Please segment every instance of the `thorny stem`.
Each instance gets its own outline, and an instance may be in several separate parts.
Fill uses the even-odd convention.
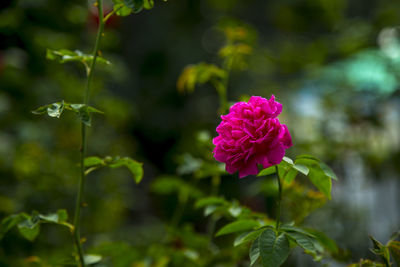
[[[275,166],[277,177],[279,189],[278,200],[278,206],[276,222],[276,229],[279,230],[280,224],[281,209],[282,191],[282,187],[281,178],[280,178],[278,166],[277,165]]]
[[[84,160],[86,152],[86,127],[84,123],[81,123],[81,138],[80,161],[80,175],[78,191],[76,202],[75,214],[74,219],[74,238],[78,253],[80,265],[81,267],[85,267],[84,256],[80,238],[80,212],[83,205],[83,196],[85,181],[85,173]],[[89,97],[90,87],[97,58],[99,51],[99,46],[101,37],[103,33],[105,21],[103,17],[103,11],[102,0],[98,0],[97,5],[99,17],[99,25],[95,43],[92,55],[94,55],[87,73],[87,78],[83,100],[85,105],[88,105]]]

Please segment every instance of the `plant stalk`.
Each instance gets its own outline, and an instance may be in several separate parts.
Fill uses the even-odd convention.
[[[229,60],[226,60],[223,65],[223,69],[225,70],[225,76],[222,81],[222,85],[220,90],[218,90],[219,95],[220,99],[220,110],[221,114],[224,114],[229,109],[227,97],[227,93],[230,75],[230,73],[232,65]]]
[[[278,166],[277,165],[275,166],[277,177],[279,190],[278,197],[278,206],[276,222],[276,230],[279,230],[280,224],[281,210],[282,192],[282,187],[281,178],[280,178]]]
[[[208,230],[209,242],[210,246],[213,240],[213,236],[215,231],[216,223],[218,219],[218,215],[217,217],[215,214],[213,214],[210,219],[208,226]],[[219,175],[214,175],[212,178],[212,186],[211,195],[214,196],[218,196],[219,188],[221,181],[221,176]]]
[[[80,174],[78,192],[76,202],[74,221],[74,237],[76,246],[79,258],[80,266],[85,267],[84,255],[81,242],[80,233],[80,220],[81,208],[83,205],[83,197],[85,181],[86,176],[85,173],[84,161],[86,153],[86,147],[87,143],[86,138],[86,127],[84,123],[81,123],[81,137],[80,160]],[[84,94],[84,104],[87,105],[89,101],[89,97],[90,87],[93,76],[95,66],[99,50],[99,46],[101,37],[103,33],[104,28],[104,24],[102,0],[98,0],[97,5],[99,17],[99,25],[98,29],[95,43],[92,55],[93,55],[91,63],[87,73],[87,79]]]

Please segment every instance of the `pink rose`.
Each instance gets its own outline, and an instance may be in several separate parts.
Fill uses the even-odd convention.
[[[285,154],[285,150],[292,146],[292,140],[286,125],[280,123],[277,117],[282,112],[282,105],[276,101],[273,94],[269,100],[258,96],[252,96],[248,102],[239,102],[233,105],[227,115],[221,115],[222,121],[218,126],[216,130],[219,135],[213,139],[213,144],[216,146],[213,152],[215,159],[226,164],[226,171],[232,174],[238,170],[240,178],[250,175],[255,175],[259,173],[257,164],[261,164],[265,168],[275,165],[280,163]]]

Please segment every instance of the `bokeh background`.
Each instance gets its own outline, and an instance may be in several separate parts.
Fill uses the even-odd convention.
[[[113,62],[112,66],[98,66],[91,94],[91,104],[104,111],[106,115],[96,116],[89,131],[89,154],[101,156],[112,155],[129,156],[144,163],[145,176],[141,184],[136,185],[125,170],[100,170],[87,178],[86,199],[88,206],[83,213],[82,233],[88,238],[87,246],[112,258],[111,266],[157,266],[130,264],[143,260],[144,250],[154,257],[159,251],[168,250],[157,245],[173,215],[178,199],[177,194],[161,195],[153,190],[152,183],[160,176],[181,174],[180,180],[192,181],[184,168],[193,167],[200,152],[197,142],[199,136],[216,136],[215,128],[219,122],[219,100],[214,88],[208,84],[197,86],[194,92],[178,92],[176,83],[183,69],[189,64],[204,62],[219,64],[218,50],[225,42],[224,36],[218,29],[223,25],[240,25],[246,28],[253,49],[242,68],[231,72],[227,97],[232,103],[252,94],[270,98],[272,93],[285,106],[281,120],[287,124],[295,143],[287,155],[312,154],[325,161],[337,174],[339,181],[333,183],[332,199],[305,219],[304,223],[320,230],[336,241],[342,252],[342,259],[326,260],[332,266],[344,266],[361,258],[372,258],[368,233],[384,243],[400,226],[400,74],[400,3],[392,0],[369,1],[321,0],[170,0],[157,2],[152,10],[122,18],[113,17],[108,24],[101,46],[103,56]],[[0,8],[0,218],[16,212],[36,210],[45,213],[64,208],[73,214],[79,169],[80,126],[72,114],[63,114],[61,119],[35,116],[29,112],[39,106],[64,99],[69,102],[81,102],[84,85],[84,68],[73,64],[60,64],[46,60],[46,48],[91,51],[96,32],[97,14],[92,1],[76,0],[1,0]],[[50,225],[43,228],[38,240],[32,243],[21,238],[16,231],[9,232],[0,243],[0,266],[23,266],[20,260],[34,256],[52,259],[63,257],[73,249],[69,232]],[[229,199],[235,198],[261,212],[273,212],[274,202],[269,189],[256,176],[238,180],[237,175],[223,175],[219,193]],[[206,221],[201,210],[196,210],[191,202],[184,209],[179,226],[183,235],[201,244]],[[309,256],[294,252],[286,266],[318,266]],[[207,192],[210,181],[202,181],[195,187],[200,191]],[[239,266],[226,259],[222,263],[208,266]],[[111,1],[104,1],[109,11],[112,7]],[[229,251],[230,242],[224,245]]]

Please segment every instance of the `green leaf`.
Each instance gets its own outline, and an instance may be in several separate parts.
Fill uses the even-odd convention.
[[[254,240],[260,236],[260,235],[264,230],[264,228],[259,229],[254,231],[244,233],[236,237],[234,241],[234,245],[235,247],[245,243],[250,242]]]
[[[218,208],[218,207],[214,205],[211,205],[207,206],[204,210],[204,216],[206,217],[210,215],[215,212]]]
[[[285,232],[290,232],[288,231],[300,233],[301,234],[306,235],[310,237],[316,237],[313,235],[314,234],[307,231],[297,227],[290,225],[283,225],[280,227],[280,231],[281,230]]]
[[[50,104],[40,107],[33,111],[31,112],[34,114],[40,115],[41,114],[47,113],[50,117],[54,117],[59,118],[64,110],[69,110],[73,111],[77,114],[79,119],[88,126],[90,126],[91,122],[90,113],[103,113],[103,112],[99,110],[84,104],[74,104],[66,103],[63,101],[59,102],[58,102]]]
[[[103,159],[98,157],[89,157],[85,158],[84,165],[89,168],[85,172],[86,175],[90,173],[91,171],[96,169],[99,167],[107,166],[108,167],[114,169],[114,168],[125,167],[130,171],[137,184],[143,179],[143,163],[138,162],[128,157],[121,158],[117,157],[113,158],[108,156]]]
[[[234,203],[228,210],[229,214],[235,218],[239,216],[242,213],[243,209],[243,208],[238,205],[236,204],[238,203]]]
[[[291,238],[301,247],[305,250],[310,252],[314,254],[318,253],[317,252],[316,245],[315,247],[316,240],[312,238],[308,235],[298,232],[293,232],[289,231],[291,232],[285,232],[286,235]]]
[[[24,213],[18,213],[20,214],[11,215],[3,219],[0,226],[0,241],[3,237],[3,236],[15,226],[22,222],[23,221],[29,219],[30,217],[28,214]]]
[[[46,56],[46,58],[50,60],[54,60],[60,63],[75,62],[79,62],[83,64],[88,69],[93,59],[93,55],[85,54],[82,52],[78,50],[73,51],[65,49],[57,50],[55,50],[47,49]],[[108,65],[112,64],[107,60],[102,57],[98,56],[97,57],[96,61],[104,64]]]
[[[320,162],[320,165],[326,176],[331,177],[329,178],[333,179],[337,181],[338,179],[336,175],[329,166],[322,162]]]
[[[98,165],[103,165],[104,163],[103,159],[100,158],[95,156],[90,156],[92,157],[86,157],[84,160],[84,166],[87,167],[92,167]]]
[[[253,242],[249,252],[250,262],[250,266],[251,266],[257,261],[260,256],[259,242],[259,238],[258,238],[253,241],[255,242]]]
[[[166,176],[161,176],[154,180],[154,181],[151,185],[151,191],[160,194],[166,195],[174,193],[178,193],[181,196],[185,196],[190,197],[196,199],[202,197],[203,195],[201,191],[195,187],[183,180],[178,177],[165,175]]]
[[[259,237],[259,245],[260,253],[262,261],[264,267],[278,267],[282,265],[286,260],[289,255],[290,251],[289,243],[287,237],[282,233],[277,236],[274,230],[268,227]]]
[[[150,9],[154,7],[154,0],[144,0],[143,7],[146,9]]]
[[[221,197],[217,197],[211,196],[212,197],[208,197],[200,199],[195,203],[195,208],[200,208],[211,205],[227,205],[228,203],[226,200]]]
[[[381,257],[387,266],[390,266],[390,257],[389,248],[380,243],[380,242],[370,235],[369,236],[369,237],[373,243],[373,247],[372,252]]]
[[[387,246],[388,247],[391,254],[391,255],[395,261],[398,267],[399,265],[400,267],[400,242],[392,240],[392,241],[389,242]]]
[[[298,171],[293,168],[291,169],[285,174],[283,178],[287,183],[291,183],[294,180],[298,173]]]
[[[97,263],[101,261],[102,259],[103,258],[99,255],[93,255],[87,254],[89,255],[84,255],[84,261],[86,265],[92,265]]]
[[[261,176],[265,176],[273,174],[277,171],[276,170],[275,166],[273,166],[266,168],[259,172],[257,176],[259,177]]]
[[[88,126],[91,126],[91,120],[90,113],[103,113],[103,112],[99,110],[92,107],[88,106],[84,104],[70,104],[67,108],[73,111],[77,114],[79,119],[85,124]]]
[[[64,209],[60,209],[57,211],[58,219],[58,223],[63,223],[67,221],[68,219],[68,214],[66,210]]]
[[[291,165],[295,165],[294,164],[293,160],[285,156],[284,156],[282,160]]]
[[[31,216],[25,213],[20,213],[4,218],[0,226],[0,240],[4,234],[10,230],[16,225],[22,236],[31,241],[32,241],[36,238],[40,231],[40,223],[52,223],[62,225],[68,227],[72,231],[74,226],[67,222],[68,216],[66,210],[61,209],[54,213],[48,214],[46,215],[40,214],[34,211]]]
[[[325,174],[323,170],[320,165],[320,161],[313,158],[309,158],[299,157],[296,160],[296,164],[301,164],[307,166],[309,170],[308,176],[310,180],[318,189],[320,191],[329,199],[331,199],[331,189],[332,185],[331,178]]]
[[[296,161],[299,159],[306,159],[313,160],[319,162],[321,161],[317,158],[311,155],[303,154],[304,155],[300,155],[296,156]]]
[[[328,251],[332,254],[334,255],[338,253],[339,253],[339,249],[335,241],[330,238],[322,232],[312,229],[307,228],[306,230],[308,234],[309,233],[312,234],[314,238],[318,241],[323,248],[324,249]]]
[[[114,159],[114,161],[108,165],[111,168],[116,168],[124,166],[127,167],[133,176],[135,180],[136,183],[138,183],[142,180],[143,176],[143,168],[142,166],[143,164],[136,161],[128,157],[123,157],[125,158],[120,158]]]
[[[28,219],[18,224],[18,229],[21,235],[25,238],[30,241],[32,241],[36,238],[40,231],[39,221],[38,220],[34,220],[31,218]]]
[[[64,109],[64,101],[60,101],[62,102],[58,102],[47,105],[40,107],[33,111],[32,112],[33,114],[40,115],[46,113],[51,117],[54,117],[59,118],[62,113]]]
[[[154,181],[151,185],[151,191],[162,195],[166,195],[177,192],[184,186],[184,182],[180,179],[178,177],[165,175],[157,178]]]
[[[224,70],[213,64],[209,64],[201,62],[197,64],[187,66],[182,72],[177,82],[177,89],[181,92],[187,91],[192,92],[197,84],[204,84],[211,81],[218,91],[222,89],[217,85],[226,74]]]
[[[47,112],[50,117],[55,117],[59,118],[64,109],[64,103],[63,101],[59,103],[56,103],[50,104],[48,108],[47,107]]]
[[[260,227],[260,222],[255,220],[239,220],[228,224],[221,228],[216,234],[216,236],[220,236],[222,235],[229,234],[237,232],[243,232],[241,231],[251,230],[255,228]]]
[[[391,235],[390,240],[394,240],[398,238],[400,235],[400,230],[395,232]]]
[[[51,213],[46,215],[38,214],[38,216],[40,220],[40,222],[49,223],[62,224],[67,221],[68,217],[67,211],[63,209],[61,209],[56,212],[58,213]]]
[[[309,170],[305,165],[299,164],[294,164],[293,166],[293,170],[294,169],[305,175],[308,175],[309,171]]]
[[[131,14],[132,13],[137,13],[141,11],[143,9],[144,5],[144,1],[142,0],[113,0],[114,6],[114,10],[118,16],[127,16]]]

